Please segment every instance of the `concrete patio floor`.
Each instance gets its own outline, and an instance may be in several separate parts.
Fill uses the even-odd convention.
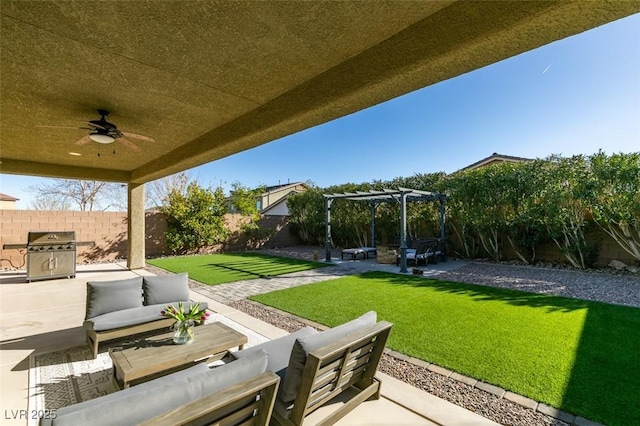
[[[28,396],[29,356],[35,352],[44,352],[86,344],[81,324],[84,318],[86,291],[85,283],[89,280],[111,280],[128,278],[137,275],[150,275],[146,270],[128,271],[123,263],[80,265],[75,279],[58,279],[25,283],[25,271],[0,272],[0,381],[2,385],[0,391],[0,424],[27,424],[25,419],[14,419],[10,413],[28,409]],[[361,425],[495,425],[496,423],[384,374],[377,373],[382,382],[382,399],[365,402],[336,424],[345,426]],[[198,293],[192,292],[192,299],[208,301],[210,309],[270,339],[283,336],[286,332]],[[310,417],[308,424],[313,424],[314,419],[323,415],[322,410],[330,410],[331,406],[319,410]],[[365,262],[350,262],[349,268],[365,267]]]

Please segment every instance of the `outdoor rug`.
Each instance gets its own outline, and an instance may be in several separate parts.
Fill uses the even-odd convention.
[[[91,359],[92,354],[88,347],[84,345],[46,353],[35,353],[30,356],[28,412],[40,412],[40,410],[53,410],[92,399],[117,391],[118,389],[112,379],[112,361],[107,351],[100,352],[96,359]],[[264,342],[268,339],[237,323],[219,314],[213,314],[206,322],[221,322],[235,329],[248,337],[248,342],[245,347],[253,346]],[[29,419],[29,426],[38,424],[37,420]]]

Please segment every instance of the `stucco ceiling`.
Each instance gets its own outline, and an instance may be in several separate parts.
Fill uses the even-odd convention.
[[[639,1],[381,1],[129,1],[1,1],[0,20],[0,172],[7,173],[142,183],[222,158],[350,113],[640,11]],[[116,140],[115,145],[75,144],[88,130],[41,127],[54,125],[76,127],[99,118],[96,109],[110,110],[109,120],[123,130],[153,137],[155,142],[133,139],[143,150],[137,154]]]

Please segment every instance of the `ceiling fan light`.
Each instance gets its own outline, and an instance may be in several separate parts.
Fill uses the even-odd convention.
[[[107,134],[100,133],[98,132],[94,132],[96,133],[91,133],[89,136],[90,139],[98,143],[105,144],[109,144],[114,142],[115,138]]]

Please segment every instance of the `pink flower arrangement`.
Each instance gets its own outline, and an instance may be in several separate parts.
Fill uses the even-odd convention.
[[[206,309],[200,310],[200,302],[196,303],[187,311],[185,311],[182,302],[179,302],[177,309],[172,305],[166,306],[164,310],[161,311],[161,315],[172,318],[179,322],[190,321],[204,321],[211,315]]]

